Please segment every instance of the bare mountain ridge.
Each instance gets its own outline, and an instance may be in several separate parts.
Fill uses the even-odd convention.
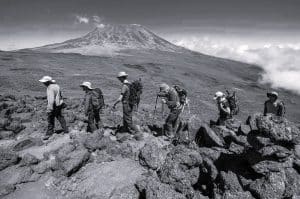
[[[146,28],[140,25],[134,24],[127,24],[125,25],[105,25],[104,27],[100,27],[96,28],[92,31],[85,35],[81,37],[65,41],[61,43],[53,44],[48,45],[31,49],[35,51],[48,52],[81,53],[79,54],[89,55],[102,54],[106,52],[117,52],[123,50],[137,49],[140,50],[155,50],[173,52],[183,52],[188,50],[173,44],[158,36]]]

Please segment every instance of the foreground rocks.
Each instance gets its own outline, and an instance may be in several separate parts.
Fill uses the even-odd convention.
[[[126,133],[116,133],[121,116],[121,111],[111,114],[108,110],[104,110],[104,128],[91,134],[86,132],[86,124],[80,110],[80,101],[75,99],[68,101],[68,107],[65,111],[70,125],[70,134],[55,134],[47,141],[41,140],[46,128],[45,116],[42,109],[45,99],[28,97],[18,98],[9,95],[0,97],[0,112],[2,116],[0,122],[0,198],[35,198],[39,199],[48,198],[60,198],[142,199],[194,199],[217,198],[235,199],[244,198],[250,199],[257,198],[269,199],[274,198],[295,198],[300,197],[300,158],[299,127],[285,119],[272,116],[264,117],[259,114],[252,115],[248,120],[247,124],[234,119],[227,121],[225,126],[218,127],[206,124],[194,116],[188,121],[183,121],[180,130],[174,140],[170,140],[161,135],[161,128],[149,125],[149,112],[142,110],[135,119],[140,127],[141,133],[135,136]]]

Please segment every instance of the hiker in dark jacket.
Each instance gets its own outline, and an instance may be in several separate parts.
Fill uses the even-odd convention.
[[[133,112],[133,106],[129,104],[130,90],[130,83],[127,79],[128,75],[126,72],[119,72],[118,76],[117,77],[119,81],[123,84],[121,91],[121,95],[120,96],[116,101],[113,106],[113,109],[115,109],[117,104],[121,102],[122,102],[123,108],[123,130],[126,131],[127,131],[132,134],[138,133],[136,128],[133,124],[132,118]]]
[[[88,122],[87,131],[89,132],[93,132],[97,129],[102,125],[100,117],[100,108],[93,104],[93,98],[97,97],[94,92],[92,86],[90,82],[83,82],[80,86],[85,92],[84,105],[84,109],[85,115],[87,118],[87,124]]]
[[[168,116],[165,122],[164,127],[164,133],[167,137],[172,138],[174,137],[178,126],[179,120],[179,116],[182,110],[182,106],[179,101],[179,97],[177,91],[172,87],[164,83],[160,85],[160,91],[158,94],[158,96],[162,98],[162,103],[166,104],[168,107],[170,111]]]
[[[48,127],[47,132],[44,138],[45,140],[48,139],[54,133],[55,119],[56,118],[60,123],[64,133],[68,133],[68,128],[66,124],[66,122],[63,115],[62,114],[62,110],[64,105],[59,85],[55,83],[55,79],[54,81],[50,76],[44,76],[43,78],[38,81],[42,82],[47,88],[47,102],[48,100],[47,109],[47,113]]]
[[[226,98],[225,94],[219,91],[215,93],[214,99],[215,100],[217,101],[217,105],[219,110],[219,117],[216,124],[219,125],[225,125],[225,121],[230,118],[231,118],[230,111],[230,109],[229,104]]]
[[[278,93],[276,92],[270,92],[266,94],[269,99],[264,104],[264,116],[271,114],[273,114],[277,116],[283,116],[284,114],[284,106],[283,102],[278,100]]]

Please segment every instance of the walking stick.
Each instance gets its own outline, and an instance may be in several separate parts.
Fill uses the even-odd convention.
[[[157,104],[159,96],[157,95],[156,99],[154,113],[154,117],[156,114],[156,112]]]

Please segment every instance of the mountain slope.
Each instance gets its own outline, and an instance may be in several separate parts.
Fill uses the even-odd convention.
[[[107,25],[103,27],[96,28],[84,36],[78,38],[65,41],[65,42],[34,48],[32,50],[36,51],[45,52],[51,52],[78,53],[86,55],[98,55],[109,53],[118,52],[122,50],[134,49],[139,50],[154,50],[174,52],[188,51],[183,48],[175,45],[156,35],[141,25],[133,24],[128,25]]]

